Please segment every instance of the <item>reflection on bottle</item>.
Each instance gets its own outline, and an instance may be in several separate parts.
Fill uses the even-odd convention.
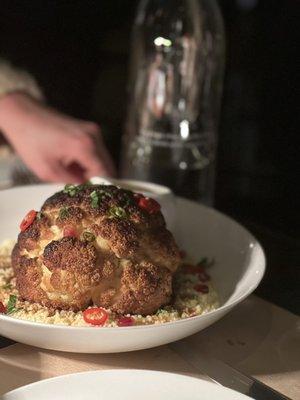
[[[216,135],[223,65],[223,27],[216,1],[194,0],[149,0],[142,3],[139,9],[133,36],[133,48],[131,70],[131,89],[126,134],[124,139],[122,172],[124,177],[151,181],[170,186],[177,194],[210,203],[213,201],[214,171],[216,144]]]

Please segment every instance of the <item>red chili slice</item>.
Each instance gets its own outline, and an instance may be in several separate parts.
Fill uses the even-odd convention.
[[[4,304],[0,301],[0,315],[1,313],[4,314],[6,313],[6,308]]]
[[[89,323],[93,325],[103,325],[106,321],[108,318],[108,314],[103,308],[95,307],[94,308],[90,308],[85,310],[83,313],[83,317],[85,321],[85,322]]]
[[[77,232],[75,228],[71,225],[68,225],[64,227],[63,232],[63,236],[66,237],[77,237]]]
[[[33,222],[35,219],[38,211],[32,210],[28,212],[22,221],[20,225],[20,228],[21,232],[25,231]]]
[[[203,267],[190,264],[183,264],[183,269],[184,273],[188,274],[192,274],[195,275],[203,273],[204,271]]]
[[[142,196],[143,197],[137,197],[137,203],[139,207],[145,210],[150,214],[154,214],[159,212],[161,208],[160,204],[155,200],[151,198]]]
[[[198,292],[205,294],[207,294],[209,291],[209,289],[207,285],[203,284],[198,284],[194,286],[194,289]]]
[[[186,256],[186,251],[184,250],[180,250],[179,254],[181,259],[184,259]]]
[[[134,319],[131,317],[122,317],[118,319],[117,324],[120,327],[132,326],[134,323]]]
[[[188,309],[189,317],[193,317],[197,315],[197,314],[194,308],[190,308]]]

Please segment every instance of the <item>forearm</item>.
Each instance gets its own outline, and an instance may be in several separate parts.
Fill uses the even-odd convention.
[[[11,142],[13,142],[15,138],[15,133],[21,131],[17,128],[19,128],[20,123],[24,124],[24,117],[26,117],[26,109],[30,103],[30,96],[24,93],[20,92],[12,92],[0,97],[0,130],[6,138]],[[22,118],[20,118],[20,113],[22,113]],[[30,114],[29,112],[28,118]]]
[[[0,59],[0,130],[6,137],[9,141],[13,139],[14,129],[11,129],[11,126],[15,125],[20,107],[23,108],[26,103],[26,99],[31,98],[39,101],[43,101],[43,94],[36,81],[28,72],[14,67],[5,60]]]
[[[40,179],[48,181],[81,182],[95,175],[109,175],[114,173],[114,166],[102,141],[97,148],[94,140],[101,135],[99,126],[93,122],[80,120],[60,113],[41,102],[41,93],[30,89],[30,85],[26,86],[23,81],[22,85],[18,84],[2,87],[2,96],[0,96],[0,129],[23,160],[31,170],[35,172]]]

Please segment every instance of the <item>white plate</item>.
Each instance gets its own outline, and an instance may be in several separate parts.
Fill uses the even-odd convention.
[[[142,398],[144,400],[215,400],[250,400],[250,398],[234,391],[206,381],[182,375],[160,372],[141,370],[108,370],[104,371],[94,371],[62,376],[37,382],[12,391],[3,396],[3,400],[63,400],[67,399],[78,400],[99,400],[103,399],[108,400],[139,400]]]
[[[115,328],[75,327],[52,325],[29,322],[0,314],[0,335],[7,337],[19,342],[43,348],[72,352],[93,353],[106,353],[138,350],[157,346],[172,342],[193,334],[207,327],[219,319],[250,294],[257,286],[262,279],[265,267],[265,257],[261,246],[251,234],[233,220],[214,210],[184,199],[177,198],[176,204],[177,210],[177,218],[176,225],[179,229],[175,233],[178,244],[197,260],[203,256],[214,257],[216,262],[210,271],[216,287],[221,297],[221,305],[218,309],[201,316],[158,325]],[[37,185],[17,188],[0,192],[0,242],[7,238],[17,238],[19,222],[30,209],[38,209],[46,198],[62,187],[57,185]]]

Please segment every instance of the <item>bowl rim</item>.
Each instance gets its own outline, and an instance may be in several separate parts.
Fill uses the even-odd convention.
[[[176,200],[194,204],[204,209],[204,212],[216,215],[234,225],[246,234],[257,251],[256,257],[261,258],[256,272],[257,278],[251,287],[232,301],[228,300],[222,305],[216,309],[203,314],[183,319],[155,324],[131,326],[127,327],[113,327],[91,326],[74,326],[55,324],[25,320],[8,316],[4,314],[0,314],[0,322],[3,321],[18,325],[25,326],[40,327],[38,328],[55,331],[57,330],[61,331],[64,330],[80,332],[94,331],[96,329],[107,331],[113,333],[122,331],[126,332],[136,330],[167,329],[171,326],[188,324],[197,320],[206,318],[208,316],[228,311],[247,297],[257,288],[264,276],[266,268],[266,258],[265,253],[259,241],[253,236],[251,232],[238,222],[231,217],[215,209],[179,196],[175,196]],[[61,185],[62,184],[39,184],[35,185],[25,185],[3,190],[0,194],[4,192],[17,190],[23,188],[54,187]],[[255,261],[250,261],[247,269],[251,269],[251,265]]]

